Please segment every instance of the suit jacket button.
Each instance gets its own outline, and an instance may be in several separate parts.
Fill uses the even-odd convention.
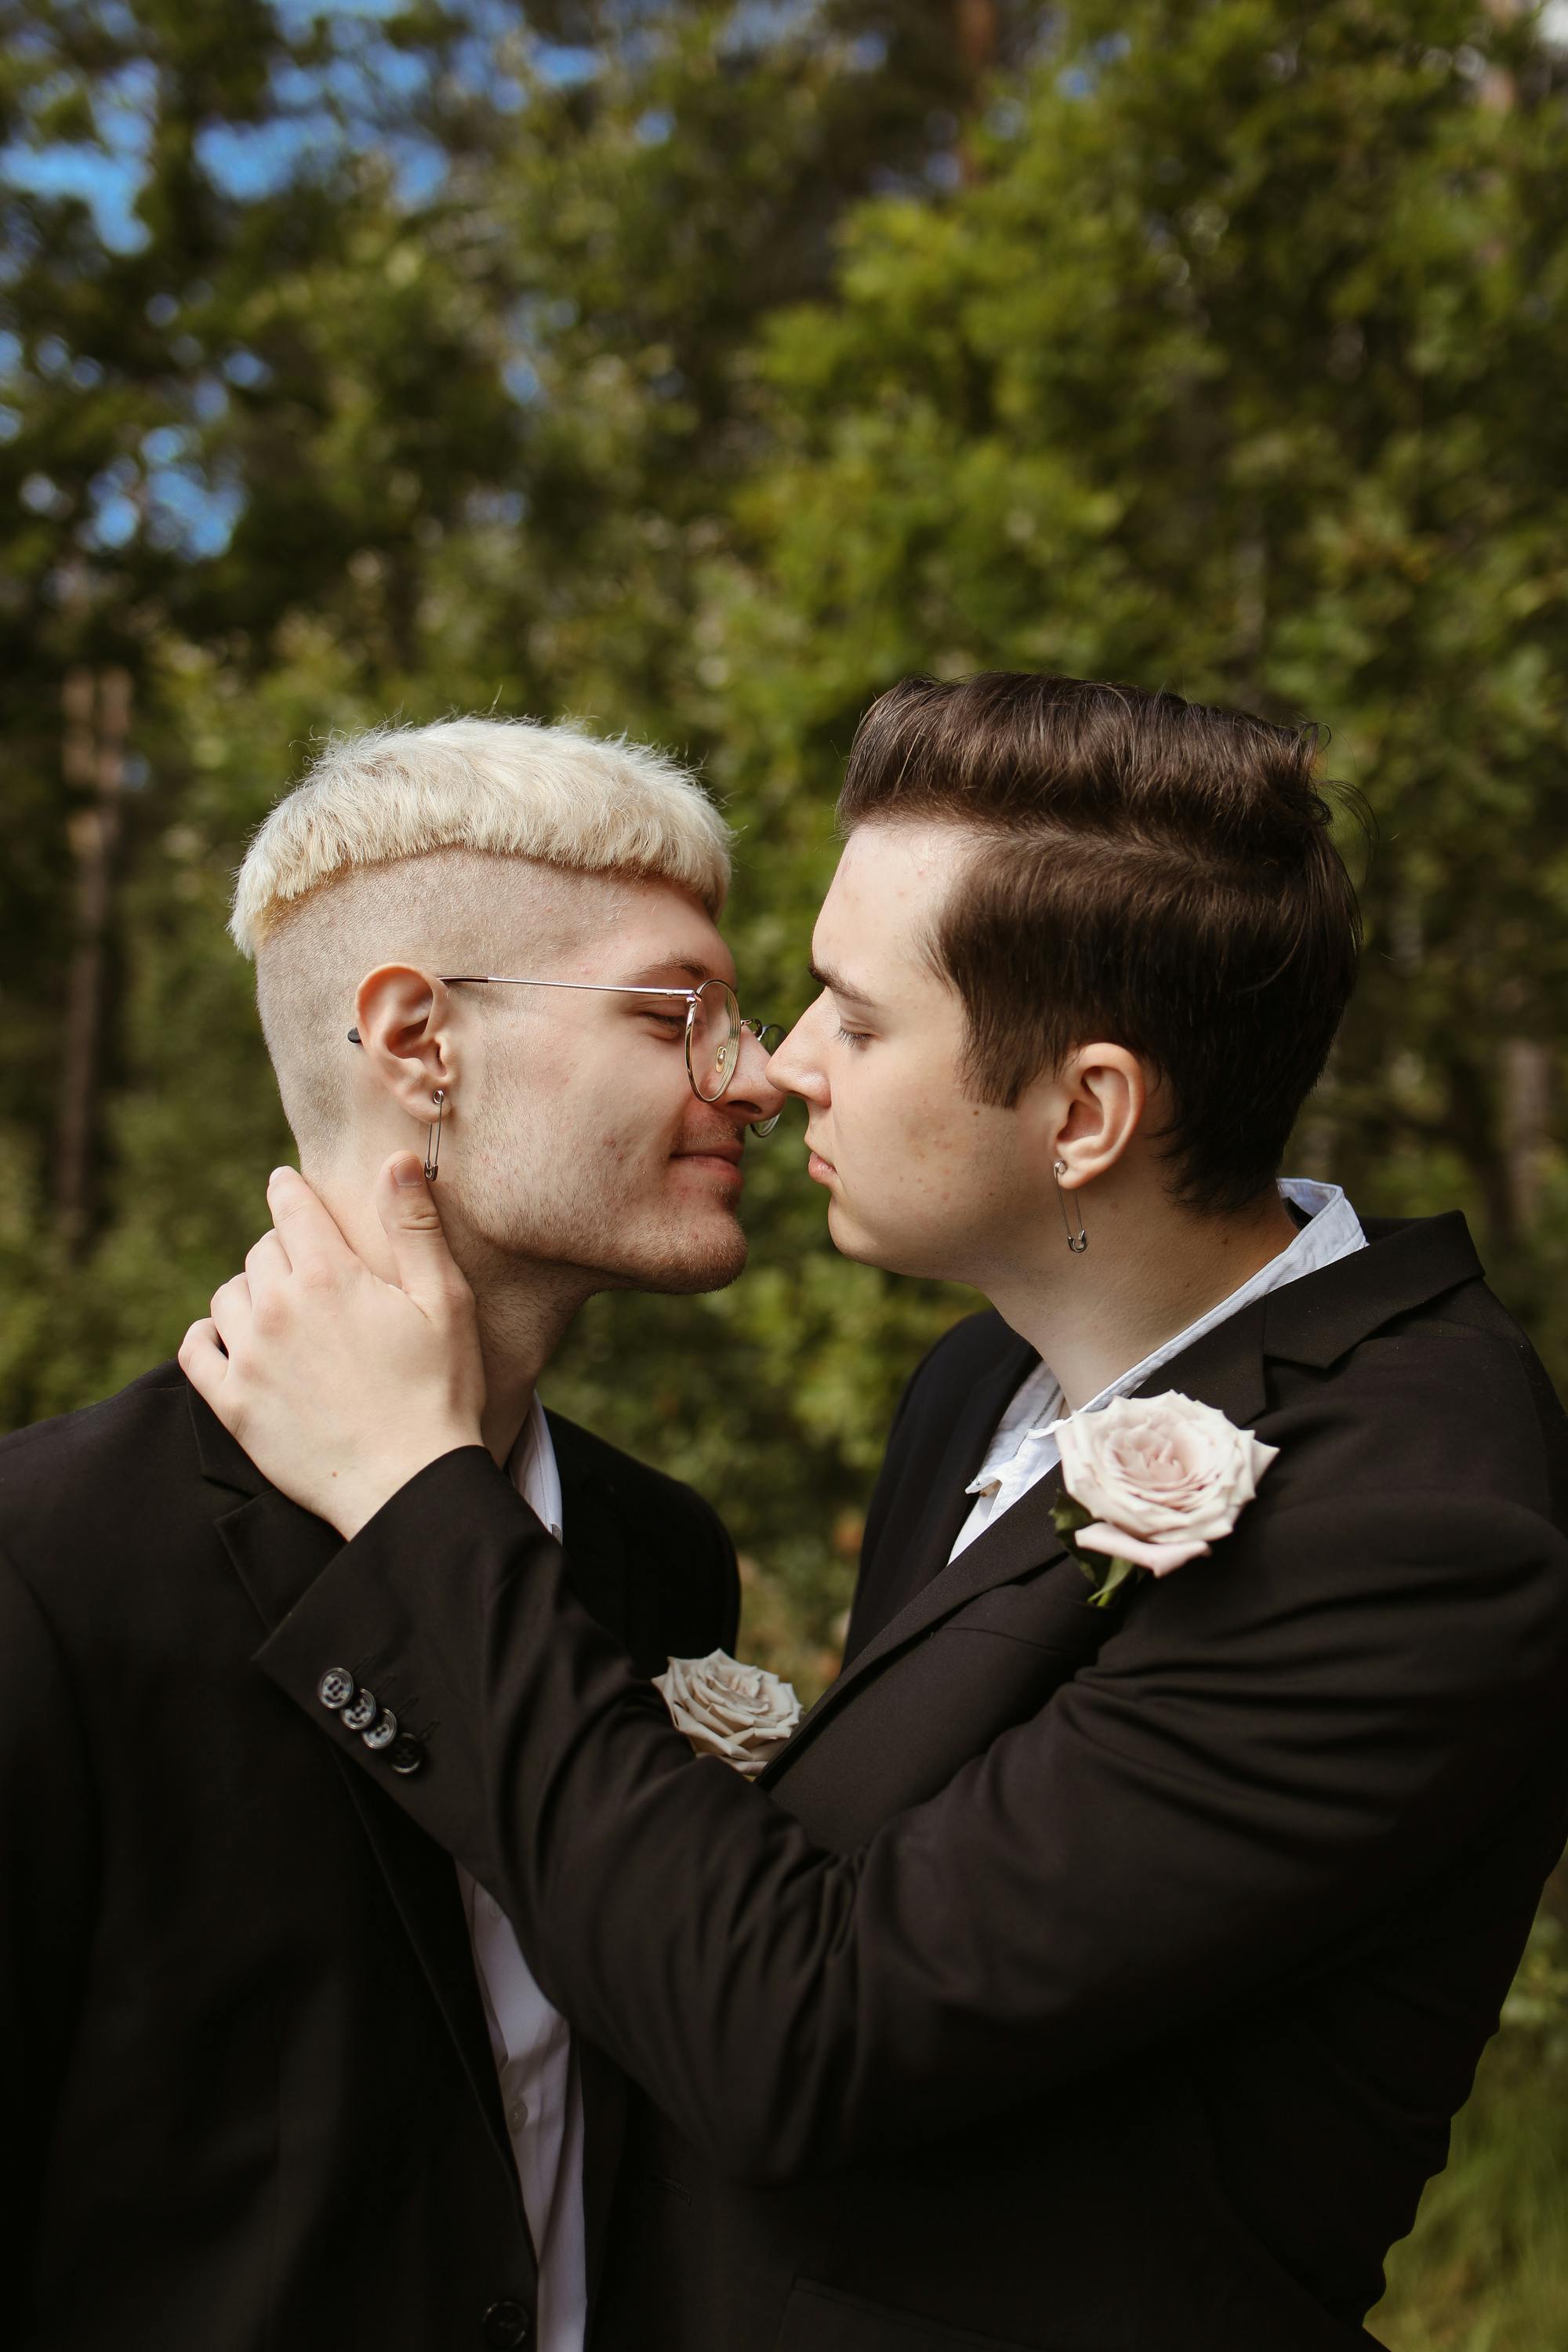
[[[318,1685],[318,1698],[323,1706],[334,1712],[342,1711],[353,1697],[355,1687],[354,1676],[344,1668],[334,1666],[323,1674]]]
[[[421,1769],[425,1759],[425,1751],[422,1742],[412,1734],[404,1733],[397,1737],[387,1752],[387,1759],[394,1771],[403,1775],[413,1775]]]
[[[363,1732],[374,1723],[379,1711],[379,1703],[372,1692],[362,1685],[351,1702],[341,1710],[341,1718],[345,1727],[351,1730]]]
[[[500,2348],[500,2352],[522,2346],[532,2332],[531,2323],[521,2305],[510,2299],[503,2299],[491,2305],[485,2313],[481,2325],[482,2340],[489,2346]]]
[[[389,1708],[384,1708],[373,1725],[364,1730],[362,1735],[364,1744],[370,1748],[376,1751],[392,1747],[397,1737],[397,1716]]]

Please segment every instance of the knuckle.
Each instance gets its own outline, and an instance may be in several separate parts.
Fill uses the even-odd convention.
[[[264,1295],[255,1304],[253,1311],[253,1328],[259,1338],[269,1339],[280,1337],[289,1325],[286,1303],[278,1295]]]

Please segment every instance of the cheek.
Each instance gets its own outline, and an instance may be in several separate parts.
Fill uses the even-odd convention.
[[[1012,1198],[1012,1132],[999,1128],[994,1115],[953,1091],[934,1097],[912,1092],[889,1107],[882,1135],[887,1192],[910,1215],[959,1230],[998,1212]]]
[[[838,1076],[832,1097],[830,1152],[835,1152],[846,1176],[875,1192],[884,1202],[924,1190],[951,1154],[944,1118],[932,1115],[930,1094],[917,1071],[903,1072],[889,1055],[876,1067],[868,1063]]]

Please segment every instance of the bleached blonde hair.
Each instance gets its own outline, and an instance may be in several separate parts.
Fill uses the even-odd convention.
[[[229,929],[241,951],[257,961],[260,1019],[289,1123],[304,1153],[329,1152],[345,1128],[342,1041],[359,979],[389,956],[429,961],[436,969],[478,969],[494,943],[500,883],[514,910],[526,903],[538,943],[570,915],[589,877],[668,881],[689,892],[716,917],[731,879],[730,828],[692,777],[666,755],[624,739],[598,740],[576,724],[463,718],[416,728],[384,727],[329,740],[302,782],[263,821],[238,872]]]
[[[575,723],[461,718],[415,728],[384,727],[330,740],[300,783],[275,806],[255,835],[237,876],[229,930],[241,952],[250,958],[294,905],[353,869],[395,864],[447,848],[528,859],[570,870],[666,879],[691,892],[714,917],[721,910],[731,874],[730,828],[690,774],[664,754],[625,739],[598,740]]]

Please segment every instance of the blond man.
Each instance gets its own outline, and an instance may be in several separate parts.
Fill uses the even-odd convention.
[[[270,1488],[171,1363],[106,1402],[0,1443],[0,2096],[27,2182],[0,2210],[16,2352],[214,2352],[482,2346],[581,2352],[624,2129],[625,2085],[606,2059],[574,2039],[489,1898],[300,1721],[250,1664],[337,1544],[332,1530]],[[689,776],[651,751],[564,727],[460,719],[337,741],[264,824],[239,874],[232,932],[257,966],[259,1014],[303,1168],[373,1265],[379,1250],[362,1205],[386,1152],[413,1139],[436,1174],[454,1250],[478,1301],[488,1443],[534,1509],[571,1533],[583,1598],[648,1673],[734,1639],[735,1557],[720,1521],[697,1496],[540,1407],[536,1382],[577,1307],[604,1287],[696,1291],[732,1281],[746,1255],[737,1215],[745,1133],[777,1114],[716,923],[730,876],[726,827]],[[383,1660],[337,1661],[325,1695],[395,1785],[430,1769],[429,1722]]]

